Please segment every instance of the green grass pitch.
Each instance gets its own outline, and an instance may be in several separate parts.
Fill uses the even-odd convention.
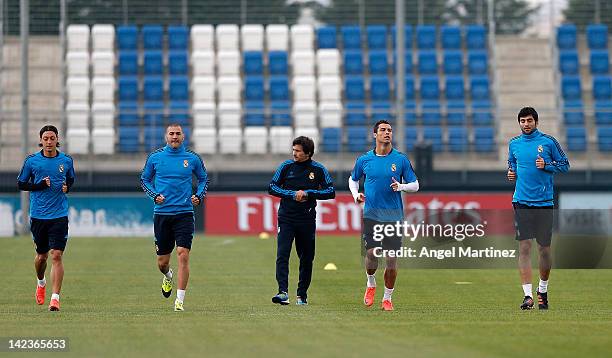
[[[359,243],[355,237],[318,237],[313,283],[309,292],[309,307],[294,305],[297,276],[297,255],[292,253],[290,282],[291,306],[274,306],[269,299],[276,293],[275,270],[275,239],[261,240],[255,237],[199,237],[195,239],[190,262],[191,274],[185,302],[185,313],[173,312],[174,291],[171,299],[164,299],[160,292],[161,276],[157,270],[152,239],[120,238],[70,238],[65,256],[65,274],[60,313],[47,312],[50,290],[45,306],[37,306],[34,301],[35,277],[33,267],[34,250],[30,238],[0,239],[3,293],[0,297],[0,337],[66,336],[70,339],[70,356],[309,356],[391,356],[504,357],[531,356],[544,357],[609,356],[612,344],[612,270],[553,270],[549,290],[551,309],[546,312],[518,310],[522,295],[517,271],[508,269],[472,270],[401,269],[394,295],[395,312],[381,312],[377,306],[367,309],[362,304],[365,276],[361,261]],[[337,264],[338,271],[323,271],[328,261]],[[376,298],[379,302],[383,291],[379,288]],[[378,283],[382,287],[382,274],[379,270]],[[172,266],[176,271],[176,259],[173,255]],[[458,285],[459,280],[472,283]]]

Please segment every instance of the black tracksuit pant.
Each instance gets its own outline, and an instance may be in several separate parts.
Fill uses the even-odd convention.
[[[303,298],[307,298],[307,291],[311,283],[313,262],[315,254],[315,233],[316,225],[313,220],[312,222],[298,223],[279,222],[279,232],[277,238],[276,278],[279,288],[279,292],[288,292],[289,260],[294,239],[297,253],[300,261],[299,268],[299,281],[297,291],[297,295]]]

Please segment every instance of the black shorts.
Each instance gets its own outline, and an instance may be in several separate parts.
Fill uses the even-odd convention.
[[[532,206],[516,203],[513,202],[516,234],[516,240],[522,241],[523,240],[535,239],[540,246],[547,247],[551,244],[553,221],[553,206],[546,206],[542,207]]]
[[[394,230],[393,235],[389,236],[384,235],[384,231],[381,229],[386,225],[391,225],[395,226],[395,222],[381,222],[370,219],[363,218],[362,225],[362,241],[366,250],[378,247],[382,247],[383,250],[400,250],[402,243],[402,236],[398,236]]]
[[[171,253],[175,246],[191,249],[194,231],[194,213],[181,213],[183,214],[169,215],[154,214],[154,223],[155,243],[157,255],[166,255]]]
[[[51,249],[64,251],[65,249],[68,238],[68,217],[59,217],[61,218],[49,219],[41,219],[31,218],[30,223],[30,228],[35,246],[35,249],[38,254],[42,254],[46,253]]]

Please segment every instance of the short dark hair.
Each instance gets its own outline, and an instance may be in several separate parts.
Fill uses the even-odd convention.
[[[387,124],[392,125],[386,120],[380,120],[376,122],[373,128],[373,133],[377,133],[377,131],[380,125],[383,124]]]
[[[303,151],[311,158],[314,154],[314,143],[312,139],[308,137],[303,136],[299,136],[293,140],[292,146],[299,145],[301,146]]]
[[[529,117],[527,116],[532,116],[535,122],[538,122],[538,114],[536,110],[532,107],[523,107],[519,112],[517,118],[518,121],[520,121],[520,118]]]
[[[39,138],[42,139],[43,134],[48,131],[54,132],[56,135],[57,138],[58,136],[58,130],[55,126],[51,125],[46,125],[42,127],[39,132]],[[59,140],[56,145],[56,147],[60,147],[60,145]],[[39,143],[39,147],[42,147],[42,145],[43,144]]]
[[[166,130],[167,132],[168,128],[173,127],[180,127],[182,131],[182,125],[178,123],[172,122],[174,123],[170,123],[166,126]]]

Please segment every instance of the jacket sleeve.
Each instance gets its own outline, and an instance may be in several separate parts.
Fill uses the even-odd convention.
[[[517,161],[512,150],[512,144],[510,143],[508,147],[509,147],[508,154],[508,169],[511,170],[516,173],[517,169]]]
[[[283,189],[282,186],[286,174],[286,170],[292,162],[288,160],[282,163],[277,169],[269,185],[268,192],[270,195],[278,197],[284,199],[294,199],[296,192],[291,190]]]
[[[551,161],[546,163],[545,164],[544,170],[549,172],[556,173],[564,173],[568,172],[570,166],[569,161],[567,157],[563,151],[559,143],[553,138],[551,138],[553,145],[551,145]]]
[[[195,174],[198,180],[198,184],[195,195],[202,201],[206,195],[208,188],[209,181],[204,163],[201,157],[196,154],[197,159],[196,164]]]
[[[47,183],[43,180],[38,183],[33,183],[32,171],[30,161],[26,160],[23,166],[17,179],[18,188],[22,191],[38,191],[43,190],[48,188]]]
[[[320,185],[320,189],[315,190],[311,189],[305,191],[308,195],[308,197],[317,200],[326,200],[335,198],[335,190],[333,186],[333,182],[331,177],[329,173],[325,167],[321,166],[321,170],[323,174],[323,179]]]
[[[141,184],[142,188],[147,195],[153,200],[159,195],[154,186],[152,180],[155,174],[155,171],[151,155],[149,155],[146,162],[141,174]]]

